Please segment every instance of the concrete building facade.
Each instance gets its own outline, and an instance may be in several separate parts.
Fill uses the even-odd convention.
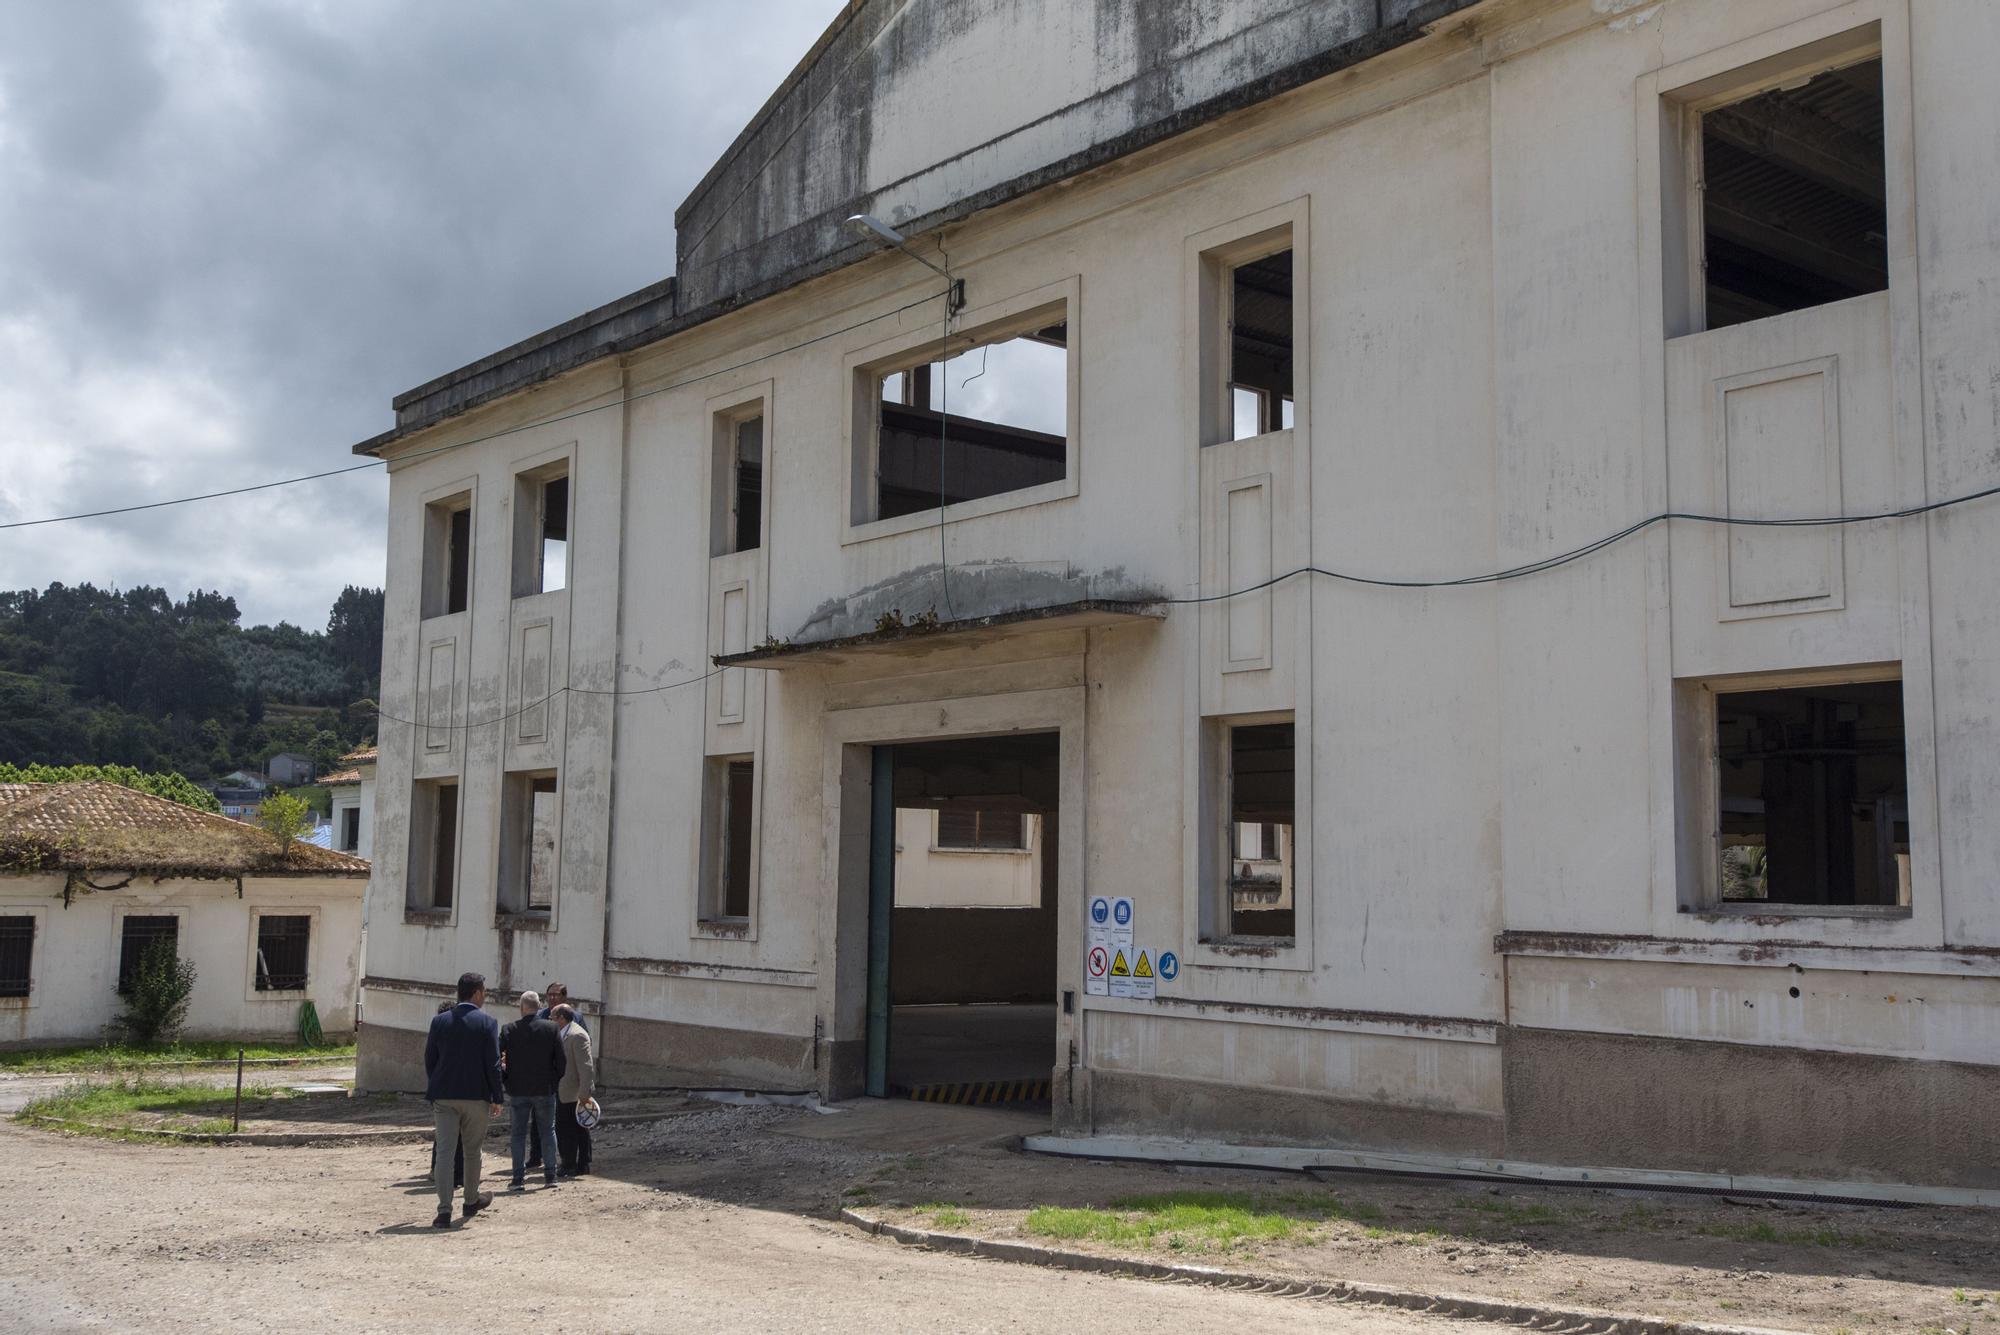
[[[463,968],[510,990],[561,978],[592,1016],[609,1078],[861,1093],[924,1084],[895,1054],[980,1048],[1016,1063],[1024,1025],[1057,1132],[1158,1134],[1584,1166],[2000,1189],[2000,829],[1999,510],[2000,234],[1994,228],[2000,11],[1977,0],[1490,0],[1154,5],[855,0],[679,211],[679,275],[405,394],[393,430],[358,447],[390,465],[389,578],[361,1083],[414,1088],[427,1018]],[[1033,817],[1042,895],[1032,914],[910,922],[894,896],[898,809],[1004,841],[967,812]],[[841,223],[855,213],[903,231],[902,251]],[[1102,977],[1097,950],[1146,970]]]

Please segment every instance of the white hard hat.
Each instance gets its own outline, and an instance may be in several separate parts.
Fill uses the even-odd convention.
[[[596,1101],[592,1099],[578,1104],[575,1116],[578,1126],[585,1129],[591,1129],[599,1124],[601,1113]]]

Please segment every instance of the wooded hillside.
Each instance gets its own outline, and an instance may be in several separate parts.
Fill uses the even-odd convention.
[[[18,764],[121,764],[148,770],[176,771],[198,780],[257,765],[279,751],[305,751],[325,767],[374,732],[382,633],[382,592],[349,586],[334,600],[324,632],[289,625],[242,627],[235,599],[218,592],[196,591],[177,601],[161,589],[142,586],[123,591],[53,584],[48,589],[0,593],[0,759]]]

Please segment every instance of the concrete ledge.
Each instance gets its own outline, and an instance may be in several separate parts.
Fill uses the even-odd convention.
[[[1562,1330],[1567,1335],[1779,1335],[1767,1328],[1730,1326],[1528,1304],[1467,1295],[1422,1292],[1342,1280],[1315,1281],[1067,1251],[1038,1245],[935,1232],[887,1223],[843,1207],[841,1220],[867,1233],[909,1245],[1004,1261],[1121,1277],[1205,1285],[1209,1287],[1328,1302],[1359,1303],[1458,1318]]]
[[[1500,1115],[1414,1107],[1342,1098],[1334,1094],[1092,1068],[1086,1081],[1092,1130],[1199,1140],[1243,1139],[1253,1129],[1258,1143],[1496,1154],[1505,1145],[1505,1124]]]
[[[1513,1027],[1502,1034],[1508,1157],[1554,1164],[1622,1164],[1693,1173],[1827,1179],[2000,1192],[2000,1067],[1722,1042]]]
[[[614,1013],[601,1017],[601,1080],[610,1085],[675,1088],[731,1088],[787,1092],[818,1087],[818,1076],[813,1067],[813,1041],[809,1037],[646,1019]]]

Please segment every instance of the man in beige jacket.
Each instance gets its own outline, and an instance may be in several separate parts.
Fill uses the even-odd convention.
[[[591,1165],[592,1149],[590,1129],[579,1124],[576,1116],[580,1104],[595,1108],[595,1077],[594,1058],[590,1035],[577,1021],[575,1009],[567,1003],[552,1007],[550,1018],[558,1024],[566,1066],[557,1091],[556,1137],[562,1176],[571,1177],[589,1174]]]

